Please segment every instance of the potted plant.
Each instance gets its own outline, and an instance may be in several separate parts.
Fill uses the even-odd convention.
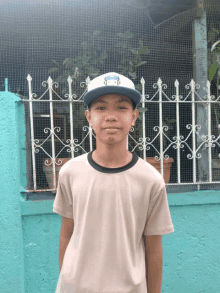
[[[174,161],[173,157],[168,159],[164,160],[163,159],[164,176],[164,180],[166,184],[169,183],[170,179],[170,170],[171,166]],[[176,119],[169,119],[165,118],[165,119],[163,122],[163,126],[168,126],[168,130],[164,132],[169,137],[170,132],[173,128],[173,123],[177,122],[176,121]],[[156,161],[154,157],[148,157],[147,156],[146,161],[152,165],[161,173],[161,168],[160,164],[161,164],[160,160],[158,161]],[[142,136],[142,129],[143,127],[141,122],[141,126],[140,124],[137,124],[135,127],[135,131],[137,134],[138,135]],[[147,108],[137,107],[140,113],[142,113],[148,111],[148,109]],[[165,150],[168,142],[166,138],[165,140],[165,136],[163,136],[163,144]],[[143,116],[141,115],[137,118],[142,122],[143,118]],[[157,139],[158,141],[159,139],[159,135]]]
[[[46,158],[44,158],[43,161],[43,170],[46,176],[46,177],[48,184],[48,189],[53,189],[53,170],[52,159]],[[56,158],[55,161],[56,162],[55,165],[56,183],[56,189],[57,187],[58,181],[60,168],[68,161],[71,159],[70,157],[68,158]]]
[[[219,39],[219,32],[220,34],[219,25],[217,22],[218,30],[215,26],[215,23],[211,23],[211,28],[208,33],[208,43],[211,43],[212,45],[209,56],[208,65],[209,63],[209,82],[213,81],[216,86],[217,98],[219,95],[219,88],[220,68],[220,40],[215,41],[217,36]],[[215,142],[214,154],[212,160],[212,170],[213,180],[220,180],[220,158],[219,154],[220,152],[218,148],[217,150],[217,145]],[[214,117],[213,123],[215,121],[213,125],[213,132],[216,138],[220,135],[220,107],[218,103],[211,104],[211,107],[213,107],[214,115],[215,119]]]

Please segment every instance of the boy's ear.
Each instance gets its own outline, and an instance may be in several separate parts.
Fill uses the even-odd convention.
[[[87,117],[89,112],[88,110],[84,110],[86,111],[84,113],[87,120],[89,122]]]

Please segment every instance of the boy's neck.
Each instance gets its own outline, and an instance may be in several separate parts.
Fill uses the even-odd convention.
[[[133,155],[132,153],[127,150],[123,153],[125,154],[119,154],[113,155],[115,154],[107,155],[106,153],[101,155],[96,150],[92,152],[92,158],[97,164],[107,168],[117,168],[122,167],[126,165],[132,161]]]

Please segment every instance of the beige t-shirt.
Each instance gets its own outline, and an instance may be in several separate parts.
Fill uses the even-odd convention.
[[[71,159],[60,168],[57,191],[53,206],[53,212],[74,220],[74,231],[65,252],[63,263],[55,293],[147,293],[146,278],[145,249],[142,235],[162,235],[175,232],[170,213],[164,180],[160,173],[152,166],[134,153],[132,161],[125,166],[118,168],[105,168],[92,161],[91,152]]]

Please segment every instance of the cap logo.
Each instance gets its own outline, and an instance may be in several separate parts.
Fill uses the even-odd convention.
[[[104,80],[104,84],[108,86],[114,85],[112,86],[117,86],[121,83],[120,80],[119,76],[106,76]]]

